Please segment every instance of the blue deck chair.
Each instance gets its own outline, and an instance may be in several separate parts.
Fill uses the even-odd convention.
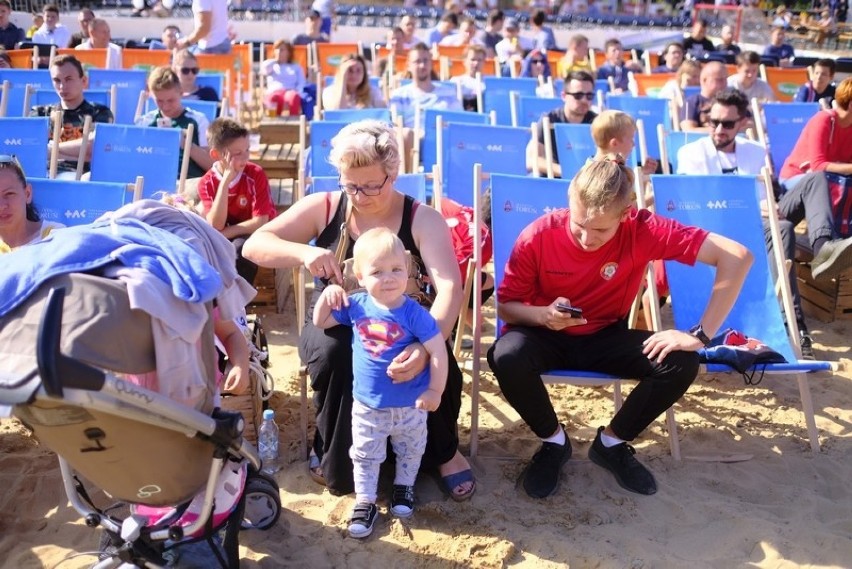
[[[426,203],[426,176],[423,174],[399,174],[393,188],[416,199],[422,203]],[[310,187],[306,193],[330,192],[339,191],[339,179],[335,176],[320,176],[312,178]]]
[[[587,160],[595,155],[597,150],[591,132],[590,124],[576,124],[558,123],[553,125],[557,148],[555,150],[558,157],[562,180],[570,180],[583,166]]]
[[[644,135],[648,151],[656,153],[659,148],[659,142],[657,132],[657,125],[662,124],[667,129],[671,129],[672,123],[669,100],[652,97],[637,97],[609,94],[607,98],[607,108],[622,111],[630,115],[636,120],[642,120]]]
[[[379,120],[387,123],[391,123],[391,111],[386,108],[365,108],[363,109],[329,109],[323,111],[323,120],[339,122],[353,122],[361,120],[370,119]]]
[[[213,72],[209,73],[205,72],[201,72],[196,77],[196,83],[198,87],[208,86],[214,89],[220,101],[222,97],[225,90],[225,85],[226,77],[224,73],[219,73]]]
[[[490,115],[463,111],[454,111],[443,109],[424,109],[422,116],[424,120],[421,124],[422,134],[420,141],[420,157],[414,159],[415,168],[419,166],[426,174],[431,173],[434,166],[437,162],[437,125],[438,117],[441,117],[442,121],[445,126],[450,123],[475,124],[486,125],[490,124]],[[431,189],[431,183],[428,183]]]
[[[31,91],[30,102],[30,106],[53,105],[60,104],[60,97],[52,87],[48,89],[39,89]],[[95,104],[99,104],[111,108],[111,94],[110,90],[96,89],[89,89],[84,91],[83,95],[86,101]]]
[[[532,96],[523,96],[513,93],[512,98],[512,126],[521,127],[527,127],[532,123],[537,122],[543,114],[563,107],[565,102],[560,98],[543,98]]]
[[[28,116],[30,109],[25,109],[26,87],[30,85],[37,89],[52,89],[52,81],[47,69],[0,69],[0,86],[8,80],[9,84],[5,102],[0,100],[0,107],[5,106],[7,117],[21,117]]]
[[[483,95],[483,113],[488,114],[492,111],[496,111],[497,124],[507,126],[512,125],[512,120],[510,98],[510,92],[515,91],[524,96],[535,96],[538,83],[537,79],[529,78],[491,77],[482,77],[484,90]]]
[[[819,111],[819,103],[783,102],[785,103],[764,103],[762,107],[765,126],[763,130],[758,124],[758,134],[761,141],[767,146],[776,174],[780,173],[782,167],[786,159],[792,151],[805,125],[811,117]]]
[[[49,138],[49,119],[45,117],[35,117],[33,118],[0,118],[0,155],[14,155],[27,176],[42,178],[47,176],[48,159],[49,155],[47,145]]]
[[[756,366],[756,374],[796,374],[811,447],[816,453],[820,448],[810,393],[805,372],[833,369],[831,362],[797,361],[799,353],[797,333],[791,303],[787,302],[791,332],[786,331],[773,280],[769,268],[759,202],[753,176],[652,176],[655,200],[661,213],[687,225],[697,226],[733,239],[748,248],[754,254],[754,263],[732,310],[721,329],[730,327],[760,340],[784,356],[789,363]],[[666,262],[666,268],[676,329],[686,330],[699,322],[711,290],[715,272],[713,268],[701,263],[691,267],[675,262]],[[707,370],[713,372],[729,372],[734,370],[723,365],[707,364]],[[787,270],[783,269],[776,274],[787,275]],[[783,248],[776,245],[775,250],[781,252]],[[791,335],[796,338],[795,344],[791,343]],[[780,258],[771,262],[783,263]]]
[[[133,124],[140,93],[146,89],[147,72],[139,70],[124,70],[90,69],[89,74],[89,88],[94,89],[104,89],[109,90],[112,86],[116,87],[117,94],[114,114],[116,124]]]
[[[313,187],[313,178],[332,177],[337,180],[339,174],[336,168],[329,163],[328,159],[331,149],[331,141],[347,123],[339,121],[325,121],[315,120],[310,123],[310,141],[304,156],[304,166],[299,169],[298,196],[304,196],[311,192],[322,191],[322,189]]]
[[[179,129],[142,127],[108,124],[99,124],[93,141],[90,180],[97,181],[127,183],[134,183],[137,176],[144,176],[144,184],[142,197],[151,197],[160,192],[175,193],[181,167],[179,163],[180,135]]]
[[[106,212],[116,210],[134,200],[134,186],[122,183],[113,183],[48,179],[42,178],[27,178],[33,189],[33,202],[43,220],[59,222],[67,226],[81,225],[91,223]]]
[[[673,174],[677,172],[678,164],[677,154],[680,148],[685,145],[699,140],[703,137],[709,136],[707,132],[697,131],[680,131],[674,132],[668,131],[661,125],[657,125],[657,132],[659,144],[659,153],[662,170],[664,174]]]
[[[473,202],[473,193],[474,189],[472,169],[474,164],[481,164],[484,172],[489,175],[494,173],[526,175],[526,146],[530,139],[530,133],[528,129],[500,126],[449,123],[446,129],[438,133],[443,154],[441,158],[441,182],[442,194],[463,205],[471,206]]]
[[[565,180],[495,174],[490,177],[494,276],[496,288],[501,283],[505,273],[505,267],[518,236],[524,228],[541,216],[553,210],[567,207],[569,183]],[[620,382],[622,378],[594,372],[575,370],[553,370],[541,375],[544,383],[563,383],[586,386],[601,386],[614,384],[614,398],[616,409],[621,407]],[[676,459],[680,457],[673,411],[669,409],[666,414],[669,427],[669,434],[672,454]],[[471,430],[471,449],[475,448],[478,435],[478,413],[472,413]],[[471,396],[473,409],[478,409],[478,390],[474,389]],[[504,323],[498,319],[495,333],[499,337]],[[474,311],[481,309],[478,297],[474,294]],[[474,346],[480,344],[480,338],[474,338]],[[475,216],[480,214],[475,207]]]
[[[183,107],[189,108],[203,114],[208,121],[209,124],[219,116],[220,106],[220,102],[207,101],[203,101],[195,99],[190,99],[182,98],[181,103]],[[156,102],[151,96],[145,100],[143,112],[148,113],[157,110]]]

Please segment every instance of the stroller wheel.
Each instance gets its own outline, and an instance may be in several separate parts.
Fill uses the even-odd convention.
[[[276,524],[281,512],[281,505],[278,487],[275,483],[260,475],[249,476],[246,484],[244,494],[245,505],[243,518],[241,522],[241,529],[254,529],[267,530]]]

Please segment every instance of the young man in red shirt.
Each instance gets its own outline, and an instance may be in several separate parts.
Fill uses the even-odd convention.
[[[506,265],[505,276],[497,291],[499,316],[508,326],[488,353],[488,361],[508,402],[543,442],[523,476],[523,485],[530,497],[545,498],[556,490],[562,465],[571,457],[571,446],[539,374],[552,369],[580,369],[639,379],[638,383],[607,427],[600,427],[588,454],[592,461],[612,472],[622,487],[647,496],[656,492],[654,476],[634,458],[630,442],[686,392],[698,373],[699,359],[696,351],[705,346],[719,328],[736,300],[753,258],[750,252],[733,240],[632,207],[633,175],[620,156],[603,156],[584,166],[569,185],[569,209],[556,210],[539,218],[521,233]],[[669,330],[654,332],[627,329],[626,318],[643,281],[648,263],[661,258],[693,264],[697,261],[716,267],[716,283],[701,320],[689,331]],[[579,316],[565,310],[566,305],[583,309]]]
[[[811,269],[814,279],[828,280],[852,267],[852,237],[841,238],[837,233],[835,221],[831,206],[827,173],[847,177],[852,176],[852,112],[849,107],[852,102],[852,78],[846,78],[837,87],[835,97],[836,108],[819,112],[808,121],[780,172],[779,181],[785,191],[781,196],[778,203],[780,214],[794,225],[807,218],[808,233],[814,253]]]
[[[218,118],[212,122],[207,134],[211,157],[215,160],[213,167],[199,180],[198,191],[204,214],[208,222],[234,243],[237,250],[237,270],[249,283],[253,283],[258,266],[242,256],[242,245],[252,233],[276,215],[276,209],[271,198],[268,179],[261,167],[249,162],[249,131],[234,119]]]

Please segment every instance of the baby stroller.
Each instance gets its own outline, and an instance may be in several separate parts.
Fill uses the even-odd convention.
[[[243,439],[243,416],[216,409],[216,357],[213,338],[212,302],[203,303],[207,314],[198,344],[199,377],[208,379],[196,404],[190,406],[128,380],[160,368],[150,314],[130,307],[127,283],[95,271],[84,273],[71,272],[46,278],[22,301],[0,318],[0,405],[28,426],[43,444],[58,454],[64,488],[73,507],[85,518],[87,527],[103,529],[102,552],[96,567],[136,567],[185,566],[182,553],[210,550],[203,567],[239,568],[238,541],[240,529],[273,527],[280,514],[279,490],[274,480],[260,472],[260,460],[254,447]],[[90,488],[102,489],[106,499],[93,492]]]

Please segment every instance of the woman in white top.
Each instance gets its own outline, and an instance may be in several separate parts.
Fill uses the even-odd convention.
[[[359,54],[351,54],[342,58],[333,81],[322,93],[323,109],[357,109],[383,107],[387,106],[379,90],[371,86],[367,72],[366,60]]]
[[[60,223],[42,221],[32,203],[32,188],[26,181],[23,171],[15,158],[10,156],[0,156],[0,254],[7,253],[19,247],[37,242],[45,239],[52,230],[65,227]]]
[[[264,61],[261,66],[261,73],[266,79],[265,102],[266,108],[275,111],[276,115],[282,115],[286,107],[290,116],[301,115],[301,94],[306,82],[304,71],[299,63],[293,63],[293,47],[290,41],[284,40],[278,40],[272,45],[277,54],[277,58]]]

